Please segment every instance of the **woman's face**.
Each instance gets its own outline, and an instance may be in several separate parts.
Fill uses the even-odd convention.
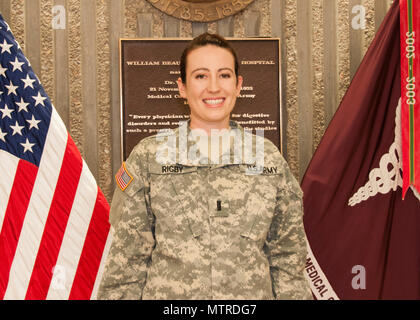
[[[188,55],[186,69],[186,84],[182,83],[181,79],[178,79],[178,85],[181,97],[187,99],[191,112],[191,122],[190,124],[192,129],[200,128],[210,132],[211,129],[221,129],[229,127],[230,114],[235,106],[236,99],[240,92],[242,83],[242,77],[236,77],[234,69],[234,56],[226,49],[211,45],[207,45],[193,50]]]

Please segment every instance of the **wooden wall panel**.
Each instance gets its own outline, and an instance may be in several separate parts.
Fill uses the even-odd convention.
[[[37,14],[40,14],[40,47],[39,47],[41,63],[40,67],[41,69],[38,75],[46,92],[55,106],[55,100],[56,90],[54,80],[55,70],[54,47],[54,33],[52,27],[52,10],[53,0],[40,0],[40,9]],[[29,28],[25,28],[25,35],[27,41],[29,37]],[[26,14],[28,15],[32,14],[32,11],[25,10]]]
[[[55,92],[55,99],[54,104],[59,114],[68,129],[70,124],[69,119],[70,114],[69,97],[69,58],[68,35],[67,27],[63,28],[65,29],[53,28],[54,38],[54,54],[55,70],[54,74]],[[67,6],[67,0],[55,0],[53,5],[64,7],[66,13],[68,11]],[[67,21],[59,21],[67,25]]]
[[[180,21],[177,19],[173,17],[166,15],[165,15],[163,19],[164,21],[164,37],[174,38],[178,38],[180,34]]]
[[[26,34],[26,57],[30,62],[32,67],[36,74],[40,74],[41,70],[40,44],[41,39],[40,22],[40,0],[25,0],[25,27],[27,31]],[[39,13],[38,14],[30,15],[31,12]]]
[[[142,37],[192,37],[204,31],[217,32],[227,37],[276,37],[281,39],[282,47],[281,78],[283,133],[283,151],[296,177],[301,178],[326,128],[334,114],[375,33],[391,4],[392,0],[281,0],[256,0],[243,11],[234,16],[210,23],[193,23],[168,16],[152,6],[145,0],[1,0],[0,12],[9,24],[15,36],[31,63],[94,175],[109,201],[114,187],[113,176],[121,164],[120,122],[119,37]],[[62,30],[53,29],[51,22],[53,18],[52,10],[55,5],[64,6],[66,15],[66,27]],[[354,29],[351,22],[355,15],[352,11],[357,4],[365,7],[365,29]]]
[[[138,25],[138,29],[137,31],[138,37],[145,38],[151,38],[153,33],[153,14],[151,13],[139,13],[137,16]]]
[[[323,0],[323,29],[324,33],[323,52],[324,56],[323,63],[324,98],[325,124],[328,125],[334,114],[338,105],[339,96],[338,95],[338,80],[339,76],[338,67],[338,48],[337,21],[337,0]]]
[[[312,25],[311,20],[312,15],[311,12],[312,1],[301,0],[297,0],[297,39],[299,40],[297,44],[297,59],[299,62],[297,65],[297,90],[298,94],[297,98],[298,112],[298,119],[299,151],[300,169],[299,174],[302,176],[306,167],[310,160],[312,155],[313,136],[312,131],[313,126],[312,119],[313,121],[312,98],[312,72],[311,54],[312,34],[311,29]]]
[[[10,18],[11,0],[4,0],[0,1],[0,13],[5,20],[5,21],[10,23]]]
[[[348,18],[349,24],[349,38],[350,44],[349,42],[350,50],[350,79],[352,79],[357,70],[363,56],[363,29],[354,29],[354,26],[358,26],[356,17],[353,17],[352,9],[357,6],[361,6],[362,2],[361,0],[350,0],[349,3],[349,20]]]
[[[326,33],[323,26],[324,20],[324,0],[312,0],[312,6],[311,10],[312,16],[312,39],[311,43],[312,53],[311,62],[312,64],[311,68],[312,94],[311,98],[312,108],[312,144],[308,164],[312,156],[312,155],[320,141],[325,131],[326,115],[325,100],[325,90],[324,63],[325,41]],[[306,169],[305,165],[302,170]]]
[[[192,25],[192,32],[191,36],[194,37],[195,37],[203,33],[208,31],[208,27],[207,23],[203,23],[193,22]]]
[[[82,63],[82,92],[83,114],[83,153],[85,160],[89,167],[94,177],[98,180],[98,146],[97,123],[97,87],[96,42],[96,19],[91,19],[97,15],[95,1],[89,0],[81,0],[80,6],[81,20],[81,33],[82,37],[80,43],[82,50],[80,59]]]
[[[224,37],[232,37],[234,33],[234,18],[232,17],[229,17],[222,19],[217,22],[217,33],[223,36]]]
[[[68,60],[69,94],[68,98],[69,104],[69,124],[68,129],[76,144],[83,156],[84,154],[84,132],[83,109],[82,90],[83,86],[82,79],[82,60],[81,58],[83,49],[81,45],[82,39],[80,3],[81,0],[67,0],[67,24],[66,28],[68,35],[67,43],[68,47]]]
[[[273,36],[280,35],[283,44],[282,57],[283,79],[282,83],[284,95],[283,102],[283,111],[286,130],[286,142],[287,146],[285,155],[295,175],[301,180],[308,164],[308,160],[316,149],[325,131],[362,60],[364,55],[370,44],[392,1],[386,0],[371,1],[367,0],[317,0],[304,2],[287,0],[280,2],[272,2],[273,17],[281,20],[280,27],[273,21]],[[362,29],[352,24],[354,17],[362,19]],[[362,9],[364,15],[357,17],[357,9]],[[278,10],[283,11],[279,16]],[[311,132],[306,128],[313,128]]]
[[[111,58],[110,47],[110,2],[113,0],[96,0],[96,54],[96,88],[97,92],[96,99],[96,109],[97,117],[96,121],[97,129],[97,153],[98,175],[97,180],[105,195],[111,196],[113,189],[111,186],[113,182],[112,173],[112,144],[111,119],[112,115],[110,107],[111,101],[111,81],[110,76],[111,68],[109,63]]]
[[[111,139],[112,147],[111,145],[112,176],[116,173],[121,166],[121,158],[122,150],[121,139],[120,92],[120,78],[119,55],[119,38],[123,37],[124,32],[123,15],[123,1],[118,1],[110,0],[110,80],[111,102],[109,107],[111,110]],[[112,179],[112,183],[109,187],[113,190],[115,183],[115,179]]]

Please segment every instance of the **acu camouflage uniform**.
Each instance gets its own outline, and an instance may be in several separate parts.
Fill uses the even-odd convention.
[[[227,164],[210,165],[207,160],[202,164],[192,163],[189,159],[179,160],[172,165],[163,165],[156,160],[157,149],[162,143],[153,136],[141,141],[133,150],[125,165],[133,180],[124,191],[117,187],[111,206],[111,223],[115,229],[114,238],[110,251],[98,295],[99,299],[304,299],[312,297],[303,273],[306,254],[305,236],[302,221],[302,191],[277,148],[268,140],[264,138],[264,171],[260,174],[249,174],[248,170],[254,163],[237,162],[230,158]],[[231,128],[245,132],[236,122],[231,122]],[[180,127],[167,137],[178,138]]]

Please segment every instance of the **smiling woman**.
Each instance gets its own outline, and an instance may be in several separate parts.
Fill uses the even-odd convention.
[[[225,39],[217,35],[205,33],[192,40],[182,54],[180,66],[181,77],[177,81],[180,95],[188,101],[191,113],[189,122],[183,122],[175,131],[166,131],[144,139],[138,143],[116,176],[117,188],[113,197],[110,215],[111,223],[115,229],[115,235],[98,295],[99,299],[219,299],[309,299],[311,294],[303,273],[307,253],[302,218],[302,193],[286,162],[275,145],[263,136],[245,131],[238,123],[230,120],[243,80],[239,73],[236,54]]]

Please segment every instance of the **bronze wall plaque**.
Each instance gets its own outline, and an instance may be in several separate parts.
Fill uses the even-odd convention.
[[[180,75],[179,66],[179,58],[190,39],[120,39],[121,92],[122,160],[126,159],[136,144],[142,139],[156,133],[160,130],[176,128],[181,120],[187,120],[189,116],[189,107],[179,94],[176,82]],[[280,40],[269,38],[247,38],[245,39],[228,39],[237,53],[239,61],[239,72],[244,78],[241,94],[232,113],[232,120],[239,122],[245,129],[264,129],[264,136],[269,139],[282,151],[282,132],[280,88]]]
[[[169,15],[173,16],[177,18],[195,22],[208,22],[218,20],[233,15],[246,8],[246,7],[255,0],[146,0],[158,9]]]

